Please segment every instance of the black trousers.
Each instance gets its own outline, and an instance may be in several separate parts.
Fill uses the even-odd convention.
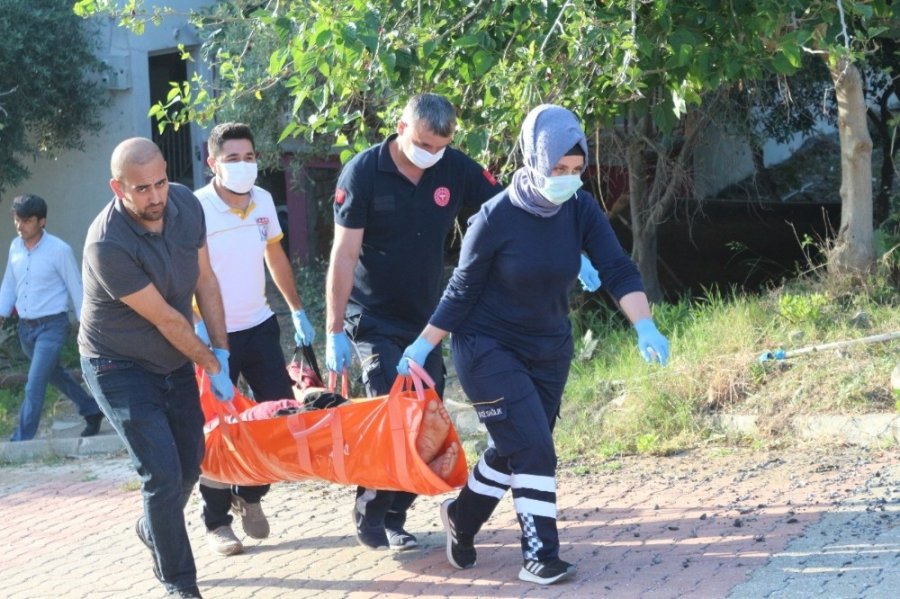
[[[232,381],[236,383],[242,375],[257,402],[293,398],[292,382],[287,372],[285,359],[280,342],[280,329],[277,319],[274,315],[262,323],[252,328],[228,334],[230,351],[229,368]],[[209,531],[230,524],[234,520],[229,513],[232,494],[240,496],[249,503],[258,503],[269,490],[270,485],[254,486],[232,486],[202,478],[199,487],[203,503],[203,521]]]
[[[388,394],[397,376],[396,367],[406,347],[414,342],[422,328],[372,316],[367,313],[348,318],[345,322],[345,330],[355,346],[361,360],[362,382],[369,398]],[[369,526],[384,526],[390,530],[399,530],[404,527],[408,510],[416,498],[414,493],[369,489],[358,487],[356,494],[356,508]],[[430,353],[423,366],[435,382],[435,389],[439,397],[443,397],[445,372],[440,344]]]

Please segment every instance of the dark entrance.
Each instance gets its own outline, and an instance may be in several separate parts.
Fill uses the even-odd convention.
[[[152,139],[161,149],[167,163],[168,177],[170,181],[181,183],[190,188],[194,187],[192,146],[190,126],[182,126],[176,131],[171,127],[167,127],[163,133],[159,133],[158,124],[155,119],[152,125]],[[149,57],[150,106],[166,101],[171,86],[170,82],[182,83],[187,80],[187,67],[177,51]]]

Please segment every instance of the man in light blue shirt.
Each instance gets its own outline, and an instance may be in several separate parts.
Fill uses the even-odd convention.
[[[45,232],[47,209],[46,202],[40,197],[28,194],[13,199],[12,213],[18,236],[11,243],[7,264],[0,289],[0,327],[15,308],[19,318],[17,331],[22,349],[31,362],[18,424],[11,437],[12,441],[31,440],[37,432],[47,385],[52,384],[75,403],[86,424],[81,436],[92,436],[98,433],[103,416],[95,400],[60,364],[59,356],[70,330],[68,311],[70,297],[76,318],[80,320],[82,300],[82,285],[80,275],[71,247],[59,238]]]

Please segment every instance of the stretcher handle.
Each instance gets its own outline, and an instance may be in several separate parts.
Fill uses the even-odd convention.
[[[428,386],[433,388],[435,385],[434,381],[423,367],[413,360],[408,360],[410,376],[413,380],[414,384],[420,387],[423,382]]]
[[[390,392],[392,396],[400,391],[412,388],[415,392],[418,401],[423,401],[425,396],[424,391],[426,383],[430,387],[434,388],[434,381],[422,366],[411,360],[408,360],[410,373],[407,377],[399,373]]]
[[[287,423],[289,431],[294,439],[297,453],[297,461],[306,472],[313,473],[313,467],[310,448],[307,437],[324,428],[332,426],[333,414],[329,412],[311,427],[305,429],[303,426],[303,421],[300,413],[293,414],[287,417]]]
[[[228,426],[227,420],[224,417],[226,413],[232,416],[239,421],[239,414],[232,399],[226,402],[219,401],[216,397],[214,405],[220,421],[220,426]],[[205,369],[198,367],[201,379],[199,388],[202,390],[208,388],[210,393],[214,394],[208,374]]]
[[[234,452],[230,431],[231,423],[228,422],[228,415],[232,416],[236,422],[240,422],[240,416],[232,400],[226,402],[222,402],[217,399],[215,401],[215,410],[218,416],[219,426],[221,428],[223,437],[226,439],[230,449]],[[210,393],[212,391],[210,386]]]
[[[398,375],[388,397],[387,405],[389,412],[390,428],[396,473],[404,487],[413,488],[413,484],[407,458],[408,436],[409,426],[405,415],[406,409],[400,405],[405,398],[403,391],[409,389],[410,381],[415,392],[417,401],[420,408],[424,404],[425,396],[424,383],[434,388],[434,381],[421,365],[409,359],[409,376]]]
[[[323,381],[320,369],[318,365],[314,350],[311,345],[296,345],[292,358],[293,361],[299,361],[301,366],[305,364],[310,366],[319,381]]]
[[[345,399],[349,399],[349,374],[348,369],[345,368],[341,374],[341,394]],[[336,387],[337,375],[334,371],[329,370],[328,385],[328,389],[330,392],[334,392]]]
[[[290,432],[295,439],[306,437],[330,425],[331,421],[334,417],[332,413],[327,414],[309,428],[303,429],[299,427],[301,422],[298,413],[288,417],[288,424]]]
[[[232,399],[227,402],[221,402],[216,398],[214,404],[218,419],[218,425],[221,429],[222,435],[229,449],[233,453],[237,453],[229,430],[230,424],[226,416],[230,414],[237,422],[241,419]],[[200,373],[201,381],[200,389],[207,389],[214,395],[207,372],[202,368],[198,368]]]

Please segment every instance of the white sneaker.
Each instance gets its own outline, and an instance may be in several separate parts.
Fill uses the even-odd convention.
[[[268,537],[270,533],[270,526],[267,518],[263,511],[260,503],[249,503],[241,497],[236,495],[232,495],[232,510],[241,517],[242,527],[246,535],[255,539],[264,539]]]
[[[227,556],[239,554],[243,552],[244,548],[240,540],[238,539],[229,525],[223,525],[211,531],[207,531],[206,535],[208,546],[215,552],[221,555]]]

